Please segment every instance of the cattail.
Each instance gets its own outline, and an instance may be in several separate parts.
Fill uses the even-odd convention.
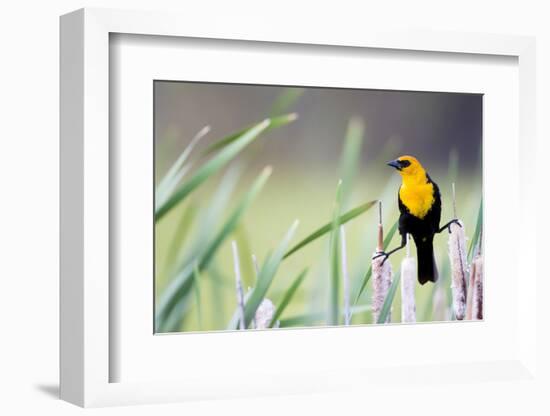
[[[452,290],[453,306],[455,316],[457,320],[463,320],[466,313],[466,301],[467,297],[466,288],[467,264],[466,255],[466,241],[463,223],[461,221],[460,224],[452,223],[449,228],[450,235],[449,238],[449,252],[452,275],[452,282],[451,286]],[[456,213],[456,208],[455,187],[453,182],[452,188],[453,190],[453,203],[454,217],[457,218]]]
[[[256,329],[268,329],[275,314],[276,309],[272,301],[267,298],[264,298],[258,307],[255,314]]]
[[[480,233],[479,239],[479,243],[477,251],[473,261],[472,262],[472,269],[475,270],[473,278],[473,287],[471,303],[472,314],[471,318],[477,320],[483,320],[483,258],[481,254],[482,234]]]
[[[377,323],[382,308],[392,282],[392,271],[390,261],[389,263],[383,255],[372,260],[372,268],[373,290],[372,306],[373,322]],[[374,255],[381,253],[384,249],[383,242],[382,207],[381,201],[379,201],[379,217],[377,250]],[[385,322],[391,322],[391,313],[389,313]]]
[[[406,240],[406,255],[401,264],[401,296],[402,300],[401,313],[401,318],[402,322],[412,323],[416,322],[415,287],[416,277],[417,274],[416,269],[416,263],[414,258],[410,256],[410,249],[409,236],[407,233]]]
[[[344,226],[340,226],[341,248],[342,277],[343,279],[344,305],[344,325],[350,325],[351,321],[350,296],[349,277],[347,265],[347,255],[346,238]]]
[[[474,288],[473,292],[472,313],[472,318],[476,320],[483,320],[483,258],[480,254],[472,261],[475,268]]]
[[[482,237],[480,233],[479,242],[474,252],[474,257],[471,264],[468,291],[467,304],[466,319],[470,320],[473,319],[483,319],[483,258],[481,254],[481,241]]]
[[[464,228],[454,223],[450,225],[449,251],[452,275],[452,282],[451,286],[452,290],[453,306],[456,319],[463,320],[466,313],[466,302],[467,298],[466,287],[467,263],[466,260],[465,237]]]
[[[476,266],[476,262],[472,260],[471,266],[470,264],[469,278],[467,294],[467,300],[466,313],[465,320],[472,320],[473,310],[473,298],[475,282]]]
[[[232,248],[234,264],[234,268],[236,281],[236,289],[237,303],[239,311],[239,329],[245,329],[245,318],[244,299],[240,269],[238,251],[238,249],[236,241],[232,241]]]

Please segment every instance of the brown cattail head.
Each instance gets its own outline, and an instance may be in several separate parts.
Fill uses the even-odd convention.
[[[372,305],[373,323],[377,323],[382,308],[392,282],[392,268],[389,260],[384,261],[384,257],[383,256],[372,259],[372,278],[373,290]],[[386,322],[391,322],[391,313],[389,313]]]
[[[466,315],[467,289],[466,283],[468,267],[466,256],[466,240],[463,223],[461,221],[460,224],[451,223],[449,227],[450,236],[449,239],[449,253],[451,266],[452,280],[451,286],[452,290],[453,304],[454,313],[457,320],[463,320]],[[452,187],[453,215],[457,219],[456,194],[455,185],[453,182]]]
[[[256,329],[268,329],[270,326],[272,320],[275,313],[276,309],[272,301],[265,297],[258,307],[255,314]]]
[[[467,294],[467,302],[465,320],[471,320],[472,318],[473,301],[473,297],[475,281],[476,264],[474,260],[470,266],[469,276],[469,280]]]
[[[473,261],[473,266],[475,269],[474,284],[472,300],[472,319],[477,320],[483,320],[483,258],[481,255],[477,255]]]
[[[466,313],[466,300],[467,296],[466,283],[467,270],[466,249],[466,240],[464,230],[464,226],[453,223],[449,227],[450,232],[449,241],[449,252],[452,276],[452,285],[451,283],[453,302],[453,307],[455,314],[456,320],[464,320]]]
[[[468,285],[467,298],[466,319],[470,321],[473,317],[473,312],[474,292],[476,273],[477,264],[476,260],[480,255],[481,245],[481,241],[480,241],[474,251],[474,258],[471,263],[469,273],[469,280]]]
[[[416,262],[414,258],[410,256],[409,241],[409,236],[407,233],[407,254],[401,264],[401,296],[402,300],[401,313],[401,318],[402,322],[416,322],[415,288],[417,274],[416,267]]]

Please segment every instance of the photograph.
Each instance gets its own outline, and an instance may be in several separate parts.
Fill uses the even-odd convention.
[[[273,330],[322,327],[474,321],[483,319],[483,94],[445,92],[334,88],[330,87],[238,84],[157,80],[153,81],[154,142],[154,310],[155,334],[213,331]]]

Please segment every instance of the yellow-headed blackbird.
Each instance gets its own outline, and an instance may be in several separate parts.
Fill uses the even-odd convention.
[[[417,159],[411,156],[402,156],[387,163],[398,171],[402,178],[402,182],[398,194],[398,204],[400,212],[399,225],[399,230],[401,237],[401,245],[386,253],[380,253],[374,257],[385,256],[384,262],[391,254],[406,246],[406,235],[409,234],[413,237],[417,250],[418,274],[418,282],[424,285],[427,281],[436,282],[438,278],[438,274],[433,251],[433,239],[435,234],[447,229],[453,223],[460,225],[457,219],[453,219],[440,229],[441,205],[441,195],[438,187]]]

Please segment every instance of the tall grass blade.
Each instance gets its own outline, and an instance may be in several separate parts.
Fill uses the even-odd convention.
[[[201,214],[196,222],[195,237],[189,247],[183,246],[184,240],[175,236],[169,251],[175,253],[171,255],[172,266],[170,271],[174,274],[176,265],[187,264],[193,263],[202,254],[209,243],[212,234],[212,230],[218,225],[218,219],[222,217],[226,208],[227,203],[238,181],[241,172],[240,168],[231,167],[224,175],[212,198],[209,202],[206,211],[202,210]],[[188,208],[183,216],[187,216]],[[181,256],[183,251],[186,256]]]
[[[155,209],[155,221],[158,221],[212,175],[217,172],[230,161],[249,144],[261,134],[270,124],[270,120],[267,119],[251,128],[241,135],[232,143],[226,147],[215,156],[203,165],[185,182],[163,203]]]
[[[285,293],[278,306],[277,306],[275,314],[270,324],[271,328],[277,322],[288,305],[307,274],[308,269],[306,268],[297,276],[291,285]]]
[[[175,304],[171,314],[167,316],[165,320],[162,323],[162,327],[157,325],[154,332],[159,332],[163,333],[170,332],[177,332],[181,330],[185,316],[190,307],[189,297],[190,299],[190,293],[186,293],[180,301]]]
[[[255,314],[258,307],[264,298],[274,278],[280,264],[283,259],[284,254],[293,236],[298,225],[298,221],[295,221],[290,228],[277,248],[273,252],[264,262],[259,272],[257,284],[253,289],[245,304],[245,328],[248,328]],[[234,322],[233,318],[228,329],[234,329]]]
[[[339,321],[339,301],[340,279],[340,267],[339,244],[339,221],[342,198],[342,181],[339,181],[337,188],[336,197],[334,205],[332,226],[331,226],[330,249],[330,268],[331,266],[329,285],[329,303],[327,325],[338,325]]]
[[[478,245],[482,228],[483,220],[483,200],[482,200],[479,207],[475,230],[472,238],[469,245],[468,252],[468,258],[471,262],[474,252],[474,248]]]
[[[251,256],[254,269],[255,273],[255,279],[256,281],[259,274],[260,269],[257,257],[255,254],[252,254]]]
[[[240,315],[241,315],[239,308],[238,306],[237,308],[235,308],[229,323],[226,329],[231,330],[235,330],[240,329],[240,323],[245,321],[241,321]],[[252,289],[249,289],[244,295],[244,303],[245,305],[248,300],[252,292]]]
[[[344,299],[344,325],[350,325],[351,321],[350,296],[350,285],[348,267],[347,250],[347,246],[345,230],[344,226],[340,226],[341,253],[341,260],[342,272]]]
[[[180,155],[156,186],[156,201],[165,200],[177,185],[184,175],[189,170],[184,165],[194,148],[202,138],[208,134],[210,130],[210,126],[205,126],[195,135],[189,144]]]
[[[333,223],[329,222],[316,230],[298,243],[289,250],[284,256],[285,259],[317,239],[331,231]],[[344,224],[369,210],[373,206],[375,205],[377,201],[370,201],[350,210],[343,214],[338,218],[338,225]]]
[[[239,166],[232,165],[224,174],[212,197],[206,205],[206,209],[201,210],[201,214],[196,222],[195,237],[190,247],[185,249],[186,256],[181,260],[184,263],[190,263],[205,250],[214,229],[218,226],[220,221],[224,216],[231,197],[237,185],[243,169]]]
[[[198,269],[197,263],[196,262],[193,271],[193,278],[194,282],[193,283],[195,299],[195,303],[197,311],[198,326],[199,330],[202,330],[202,308],[201,301],[200,278],[200,273]]]
[[[236,287],[237,308],[239,312],[239,329],[243,330],[246,329],[245,324],[244,296],[239,262],[239,257],[238,248],[236,242],[232,240],[232,249],[234,266]]]
[[[226,275],[220,271],[220,268],[217,257],[209,266],[206,272],[208,274],[207,278],[209,282],[209,294],[212,304],[216,305],[216,311],[212,314],[211,319],[212,327],[217,328],[223,328],[226,320],[225,316],[227,309],[228,300],[225,295],[233,288],[231,277]]]
[[[245,287],[253,287],[256,279],[256,273],[254,269],[253,260],[249,239],[244,224],[240,223],[235,230],[233,234],[236,242],[238,246],[239,260],[243,285]]]
[[[356,305],[364,291],[366,286],[372,275],[372,263],[367,270],[364,276],[359,290],[355,298],[354,306]],[[383,249],[386,251],[395,234],[398,228],[398,220],[392,226],[389,231],[386,235],[383,242]]]
[[[229,135],[222,139],[214,143],[205,149],[202,155],[205,156],[209,155],[214,152],[226,147],[227,147],[236,141],[247,132],[254,127],[254,125],[245,128]],[[284,126],[296,120],[299,116],[295,113],[291,113],[285,115],[269,118],[269,125],[267,126],[265,131],[267,131]]]
[[[313,313],[309,313],[292,316],[288,318],[280,320],[281,327],[309,326],[316,322],[321,323],[326,316],[326,312],[315,312]],[[364,305],[358,305],[351,307],[351,314],[359,314],[369,312],[372,310],[372,306],[369,304]]]
[[[292,88],[286,88],[278,95],[274,101],[269,114],[270,117],[274,117],[279,116],[287,111],[292,106],[297,102],[300,97],[304,94],[305,90],[306,89],[294,87]]]
[[[394,203],[396,190],[401,184],[401,178],[397,175],[391,175],[382,187],[382,191],[379,200],[385,205],[387,218],[394,218],[398,209],[397,204]],[[355,259],[353,267],[354,272],[357,276],[352,281],[352,305],[360,302],[360,298],[356,298],[359,293],[362,286],[370,280],[372,271],[369,271],[370,264],[365,264],[365,256],[360,256]],[[367,221],[364,226],[364,230],[361,231],[362,236],[360,244],[360,253],[371,253],[376,247],[376,242],[373,246],[372,224]],[[367,282],[364,281],[367,271],[369,274]],[[392,228],[390,223],[389,229],[391,234]],[[361,296],[364,296],[364,289],[363,287]],[[365,266],[367,269],[365,273]]]
[[[265,184],[271,173],[271,167],[266,167],[254,182],[249,190],[241,199],[222,226],[206,246],[203,252],[197,258],[199,272],[204,270],[210,263],[214,255],[225,240],[233,231],[239,222],[241,218]],[[189,290],[192,284],[193,263],[184,267],[172,280],[168,286],[164,291],[158,305],[155,327],[157,331],[164,329],[163,323],[169,316],[180,302],[185,302],[185,297]]]
[[[164,261],[163,270],[163,275],[171,271],[171,267],[176,263],[180,249],[185,241],[192,223],[196,217],[197,209],[195,205],[190,205],[185,210],[183,214],[180,218],[176,227],[174,233],[168,246],[167,253]]]
[[[390,315],[392,304],[400,282],[400,274],[397,274],[393,280],[383,304],[382,308],[376,322],[377,324],[386,323],[391,321]]]
[[[284,254],[298,226],[299,222],[296,220],[292,225],[277,248],[273,252],[265,261],[260,271],[257,284],[254,288],[250,297],[245,306],[245,316],[246,324],[248,325],[255,314],[257,308],[266,294],[274,278],[279,266],[283,259]]]
[[[361,150],[363,138],[364,128],[362,120],[358,118],[352,118],[348,124],[344,146],[340,161],[340,177],[342,180],[342,206],[346,208],[351,196],[351,192],[353,185],[353,181],[358,171],[359,162],[361,157]]]
[[[311,326],[317,323],[321,323],[326,317],[326,312],[318,312],[314,313],[310,313],[293,316],[280,320],[280,328],[293,327],[302,327]]]

